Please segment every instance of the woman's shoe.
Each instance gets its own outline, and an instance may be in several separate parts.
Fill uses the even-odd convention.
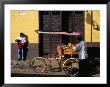
[[[19,61],[20,61],[20,59],[16,60]]]

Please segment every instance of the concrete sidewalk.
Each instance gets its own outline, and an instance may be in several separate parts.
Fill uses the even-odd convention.
[[[53,65],[53,66],[51,67],[55,69],[50,71],[51,72],[48,71],[40,73],[42,72],[39,73],[38,71],[37,74],[31,66],[30,67],[31,61],[32,60],[28,60],[22,61],[12,60],[11,63],[11,76],[14,77],[67,77],[66,73],[62,70],[63,71],[59,71],[58,67],[60,66],[56,63],[52,61]],[[99,74],[96,74],[92,75],[92,77],[98,77],[101,75]]]
[[[64,71],[59,71],[59,69],[57,69],[58,65],[56,64],[53,65],[53,68],[57,68],[55,70],[47,71],[41,73],[40,71],[40,73],[38,72],[36,73],[30,65],[31,61],[31,60],[22,61],[12,60],[11,65],[11,70],[12,76],[28,76],[26,77],[30,76],[28,77],[33,76],[31,77],[35,76],[39,77],[37,76],[61,76],[62,77],[67,76]]]

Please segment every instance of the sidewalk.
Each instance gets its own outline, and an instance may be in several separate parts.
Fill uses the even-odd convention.
[[[11,76],[14,77],[67,77],[67,76],[64,71],[60,71],[57,69],[54,70],[49,72],[50,71],[39,73],[38,72],[36,73],[30,65],[31,64],[31,60],[27,60],[23,61],[12,60],[11,63]],[[57,64],[53,62],[54,64],[53,63],[53,68],[58,68],[58,65]],[[99,74],[96,74],[92,75],[92,77],[98,77],[101,75]]]
[[[55,76],[59,77],[63,77],[67,76],[64,71],[60,71],[56,70],[49,72],[50,71],[39,73],[38,72],[36,73],[30,65],[31,61],[30,60],[22,61],[12,60],[11,65],[11,72],[12,76],[18,76],[29,77],[33,76],[31,77],[35,76],[39,77],[40,76],[41,77],[42,76],[46,77],[44,76],[50,76],[54,77]],[[57,67],[58,67],[56,63],[56,66],[54,63],[54,68]]]

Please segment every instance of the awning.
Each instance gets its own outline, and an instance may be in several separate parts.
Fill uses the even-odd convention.
[[[61,35],[66,35],[77,36],[81,34],[77,32],[67,33],[69,32],[49,32],[43,31],[35,30],[35,32],[43,34],[50,34],[54,35],[52,34]]]

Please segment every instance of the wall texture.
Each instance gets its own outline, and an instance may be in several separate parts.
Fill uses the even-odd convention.
[[[39,43],[38,36],[36,32],[34,32],[34,30],[39,29],[39,18],[38,11],[20,11],[12,10],[11,13],[11,29],[10,34],[11,32],[10,36],[11,34],[11,43],[15,43],[15,39],[18,37],[20,32],[22,32],[27,35],[30,43]]]
[[[17,59],[17,44],[15,43],[15,39],[18,37],[20,32],[22,32],[28,36],[29,45],[28,49],[29,47],[29,50],[27,54],[27,59],[33,58],[37,56],[39,56],[39,46],[38,48],[39,42],[39,37],[37,33],[35,32],[34,31],[34,30],[38,30],[39,28],[39,15],[38,11],[31,10],[31,11],[28,10],[24,11],[12,10],[11,13],[11,28],[10,32],[11,34],[10,33],[11,37],[10,35],[11,39],[11,58],[13,59]]]
[[[11,18],[10,22],[11,24],[11,28],[10,26],[11,30],[10,31],[11,35],[10,33],[11,37],[10,35],[11,39],[10,37],[11,43],[11,58],[13,59],[17,59],[17,44],[15,43],[15,39],[18,37],[20,32],[22,32],[28,36],[29,44],[29,50],[27,55],[27,59],[29,59],[33,58],[37,56],[39,56],[39,50],[40,52],[39,45],[40,45],[39,42],[39,35],[35,32],[34,31],[34,30],[38,30],[39,28],[39,16],[40,16],[38,11],[32,10],[12,10],[11,13],[10,18]],[[99,43],[100,41],[100,11],[96,11],[98,10],[94,11],[85,11],[84,27],[85,28],[84,35],[85,35],[84,38],[86,42],[94,42]],[[93,27],[93,23],[96,23],[98,25],[98,29],[96,29]],[[95,47],[101,48],[99,46],[99,45]]]
[[[92,10],[94,11],[85,11],[85,41],[88,42],[100,42],[100,11],[96,10]],[[98,26],[98,29],[95,29],[93,25],[94,25],[95,22]],[[92,30],[91,31],[91,29],[92,29]]]
[[[28,47],[29,48],[27,52],[27,56],[26,59],[31,59],[36,57],[39,56],[39,44],[35,43],[30,43]],[[18,52],[17,48],[17,44],[16,43],[12,43],[11,46],[11,59],[16,60],[17,60],[17,50]]]

